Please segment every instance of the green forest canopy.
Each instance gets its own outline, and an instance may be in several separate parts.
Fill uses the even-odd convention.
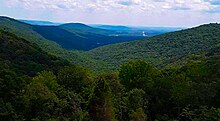
[[[219,39],[217,35],[219,31],[219,24],[209,24],[193,29],[153,37],[146,40],[142,40],[133,42],[134,48],[126,51],[131,52],[137,52],[142,47],[146,47],[141,44],[146,43],[156,44],[154,49],[161,53],[158,55],[165,58],[161,59],[153,58],[154,61],[147,62],[134,53],[133,56],[138,58],[127,58],[127,62],[117,62],[115,66],[118,70],[111,73],[98,73],[82,66],[74,64],[62,58],[51,51],[41,47],[28,40],[17,35],[9,29],[0,29],[0,120],[50,120],[55,121],[59,120],[92,121],[128,121],[153,121],[157,120],[162,121],[199,121],[203,120],[208,121],[220,121],[220,56]],[[157,62],[165,64],[170,64],[165,68],[162,66],[153,66]],[[162,47],[171,47],[165,52],[156,46]],[[178,63],[167,62],[167,60],[175,58]],[[165,45],[159,44],[160,39],[165,38],[164,41]],[[123,44],[113,45],[111,46],[120,46],[124,44],[131,46],[128,42]],[[140,43],[136,51],[135,44]],[[168,42],[169,38],[176,41]],[[198,32],[198,34],[191,35],[193,32]],[[93,66],[99,65],[98,61]],[[71,53],[68,50],[63,53]],[[183,50],[177,50],[182,47]],[[181,38],[186,35],[185,39]],[[121,63],[120,67],[116,66]],[[120,59],[123,56],[119,55]],[[129,57],[124,53],[126,57]]]

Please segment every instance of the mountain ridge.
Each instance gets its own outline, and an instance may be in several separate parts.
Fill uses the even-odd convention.
[[[16,21],[16,20],[5,17],[2,21],[0,18],[0,27],[5,28],[9,31],[16,34],[20,37],[22,37],[31,42],[37,44],[44,50],[50,53],[55,55],[66,59],[72,62],[81,64],[88,67],[92,68],[95,70],[114,70],[119,68],[119,65],[129,60],[136,59],[143,59],[146,61],[150,62],[158,67],[163,67],[171,64],[188,57],[194,54],[205,53],[216,46],[219,46],[219,24],[208,24],[197,27],[164,34],[130,42],[125,42],[117,44],[109,45],[90,50],[86,52],[73,50],[69,51],[61,48],[58,44],[53,42],[46,39],[37,32],[33,30],[35,26],[31,26],[31,25]],[[78,36],[78,32],[76,32],[77,37]],[[110,38],[114,40],[114,37]],[[44,32],[46,30],[43,28]],[[58,29],[63,29],[62,27]],[[60,34],[55,34],[58,36]]]
[[[22,20],[20,19],[19,21],[32,25],[39,25],[52,26],[50,25],[55,26],[60,25],[63,23],[52,22],[48,21],[36,20]]]
[[[172,63],[178,60],[178,59],[186,57],[186,56],[198,53],[207,52],[216,46],[218,46],[220,42],[220,24],[205,24],[207,25],[202,25],[198,27],[188,29],[175,32],[172,32],[140,40],[129,42],[122,43],[100,47],[92,50],[86,53],[88,57],[89,56],[94,59],[101,60],[108,63],[110,65],[114,66],[115,69],[120,67],[119,65],[131,59],[143,59],[154,64],[158,66],[164,66],[169,63]]]

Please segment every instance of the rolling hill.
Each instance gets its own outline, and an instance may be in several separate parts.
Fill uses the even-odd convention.
[[[26,22],[24,23],[28,23],[29,29],[31,28],[32,33],[37,34],[44,38],[45,39],[55,42],[61,46],[62,48],[70,50],[81,50],[85,51],[93,49],[97,47],[103,46],[105,45],[131,41],[140,39],[145,37],[141,35],[131,35],[125,34],[127,35],[121,35],[115,34],[115,31],[102,29],[90,27],[90,26],[80,23],[70,23],[58,25],[59,24],[54,24],[51,22],[41,22],[39,23],[43,23],[38,25],[39,21],[34,21],[22,20],[22,22],[18,21],[21,23]],[[33,25],[29,25],[32,24],[34,24]],[[35,24],[32,23],[37,23]]]
[[[88,34],[89,29],[94,29],[83,25],[72,25],[68,28],[63,28],[55,26],[33,26],[5,17],[0,17],[0,121],[59,121],[66,121],[70,120],[83,121],[147,121],[220,121],[220,35],[220,24],[208,24],[193,28],[176,32],[169,33],[140,40],[104,46],[90,51],[69,51],[62,48],[56,43],[52,41],[49,34],[56,39],[60,40],[79,37],[78,39],[83,38],[84,33]],[[81,66],[87,66],[95,72]],[[118,66],[123,63],[120,68]],[[106,72],[112,70],[113,72]],[[78,64],[70,63],[73,62]]]
[[[110,36],[106,33],[109,32],[110,35],[110,31],[103,30],[99,29],[92,28],[88,26],[81,24],[64,24],[66,25],[56,26],[34,26],[33,30],[40,34],[42,36],[47,39],[55,42],[62,46],[64,48],[70,50],[82,50],[86,51],[89,50],[105,45],[123,42],[131,41],[140,39],[146,37],[140,36]]]
[[[98,61],[99,60],[94,60],[83,55],[78,51],[69,51],[62,48],[61,47],[60,45],[52,41],[46,39],[35,31],[34,30],[34,26],[29,25],[11,18],[5,17],[0,17],[0,29],[7,31],[16,35],[17,36],[26,40],[33,44],[37,45],[38,46],[44,51],[56,56],[63,58],[71,62],[83,65],[91,68],[94,70],[98,70],[101,68],[104,70],[109,70],[107,69],[103,69],[106,67],[104,62]]]
[[[47,53],[34,44],[33,44],[22,38],[18,37],[15,35],[5,30],[0,29],[0,56],[1,70],[3,69],[7,69],[15,71],[17,74],[22,75],[34,76],[35,75],[39,72],[45,70],[50,70],[55,71],[61,67],[63,67],[70,64],[69,63],[69,62],[55,56]]]
[[[96,28],[80,23],[68,23],[60,25],[60,27],[67,30],[71,32],[75,32],[73,31],[80,33],[96,34],[100,35],[104,35],[108,36],[112,34],[113,32],[114,34],[114,31],[103,29]]]
[[[201,120],[216,119],[216,121],[220,119],[219,115],[220,89],[219,91],[220,80],[220,46],[211,40],[219,42],[218,34],[219,25],[206,25],[186,31],[194,36],[202,35],[200,42],[207,40],[205,49],[198,46],[197,41],[183,43],[190,47],[195,43],[195,50],[188,50],[194,52],[206,52],[206,57],[199,58],[185,64],[181,67],[173,66],[173,68],[159,69],[148,63],[142,60],[134,61],[130,61],[122,65],[120,69],[113,74],[109,73],[99,75],[100,73],[93,74],[89,70],[78,65],[72,64],[62,59],[48,53],[44,51],[35,44],[15,35],[4,28],[0,29],[0,120],[4,121],[17,120],[72,120],[72,119],[89,121],[91,120],[100,121],[108,119],[121,120],[128,120],[134,118],[127,115],[138,107],[136,113],[139,117],[139,114],[146,116],[152,121],[157,120],[179,120],[190,119]],[[178,35],[178,32],[167,34],[170,39]],[[188,118],[188,114],[183,114],[188,110],[193,113]],[[104,65],[98,69],[102,69],[107,65]],[[175,40],[177,44],[182,41]],[[179,32],[185,34],[183,30]],[[177,54],[185,55],[181,52]],[[205,30],[207,34],[203,35]],[[199,32],[197,35],[195,32]],[[165,117],[159,115],[165,115]]]
[[[189,59],[192,55],[201,54],[205,54],[213,50],[217,50],[220,42],[220,30],[219,24],[208,24],[193,28],[164,34],[130,42],[126,42],[117,44],[111,44],[118,41],[116,36],[108,36],[108,38],[102,34],[92,34],[89,31],[95,30],[104,32],[108,32],[107,30],[92,28],[88,26],[81,24],[69,24],[57,26],[34,26],[20,22],[16,20],[10,18],[4,17],[0,17],[0,27],[5,31],[7,31],[27,40],[33,44],[37,44],[41,49],[51,54],[68,60],[71,62],[83,65],[97,71],[107,71],[117,69],[119,68],[119,65],[129,60],[136,59],[142,59],[152,63],[158,67],[164,67],[168,65],[176,63],[177,64],[184,63],[188,57]],[[59,41],[63,42],[67,45],[73,44],[80,47],[79,49],[83,47],[89,48],[89,46],[85,46],[79,45],[85,42],[91,44],[90,47],[94,44],[95,45],[100,42],[93,39],[98,38],[106,42],[109,40],[109,45],[93,49],[89,51],[77,51],[73,50],[71,51],[64,49],[59,45]],[[73,37],[76,41],[74,42],[70,41]],[[134,41],[134,38],[126,36],[130,39]],[[119,37],[118,39],[125,40]],[[52,42],[54,41],[58,43]]]
[[[119,68],[119,65],[129,60],[134,59],[142,59],[152,63],[158,67],[163,67],[169,64],[174,63],[194,54],[206,53],[220,46],[220,24],[208,24],[204,25],[198,27],[180,31],[174,32],[169,33],[148,38],[131,42],[127,42],[118,44],[110,45],[94,49],[86,53],[86,55],[96,60],[101,60],[109,64],[114,69]]]

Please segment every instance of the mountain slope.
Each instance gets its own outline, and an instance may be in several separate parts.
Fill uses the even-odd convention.
[[[134,120],[138,119],[145,120],[147,116],[151,121],[158,120],[207,120],[211,119],[219,121],[220,93],[219,84],[220,86],[220,50],[218,34],[219,25],[205,25],[191,30],[187,30],[188,34],[182,36],[183,30],[179,33],[171,33],[161,37],[175,38],[178,35],[182,37],[193,33],[193,42],[189,41],[191,39],[184,38],[184,42],[189,46],[193,46],[188,42],[198,45],[198,43],[207,44],[206,48],[196,47],[199,52],[207,52],[207,58],[195,59],[180,68],[176,67],[167,69],[158,69],[146,62],[142,61],[131,61],[122,65],[121,69],[114,74],[108,73],[96,76],[91,74],[88,70],[79,66],[73,65],[44,51],[34,44],[9,32],[8,29],[0,28],[0,110],[0,120],[4,121],[25,120],[86,120],[84,121],[92,120],[96,121],[109,120]],[[213,43],[209,40],[217,41],[217,44]],[[180,44],[180,39],[175,42]],[[133,116],[128,115],[131,111]],[[199,42],[195,40],[202,38]],[[152,40],[156,44],[156,40]],[[205,43],[202,41],[209,41]]]
[[[32,76],[36,74],[38,72],[49,69],[55,71],[61,67],[68,65],[69,62],[66,61],[49,54],[43,51],[37,46],[29,42],[24,39],[20,38],[15,35],[8,32],[0,29],[0,57],[1,67],[4,68],[4,66],[11,69],[20,74],[22,74]]]
[[[81,24],[66,24],[68,25],[54,26],[34,26],[34,28],[33,30],[40,34],[42,36],[47,39],[55,42],[62,46],[64,48],[70,50],[85,50],[85,51],[89,50],[105,45],[123,42],[131,41],[136,40],[142,38],[146,38],[142,36],[110,36],[105,32],[108,32],[100,29],[98,29],[92,28],[88,26]]]
[[[101,31],[107,32],[105,30],[92,28],[88,26],[81,24],[74,24],[75,28],[77,28],[86,29],[83,31],[78,29],[74,29],[72,24],[69,24],[61,26],[35,26],[18,21],[17,20],[6,17],[0,17],[0,28],[4,28],[7,29],[13,33],[14,33],[20,37],[22,37],[38,45],[47,51],[50,50],[54,51],[53,50],[61,47],[61,46],[67,49],[80,50],[89,50],[100,46],[109,44],[122,42],[135,40],[137,39],[144,38],[139,36],[137,37],[130,37],[124,36],[120,37],[114,36],[107,36],[98,34],[94,34],[94,32],[98,33]],[[92,33],[88,32],[90,31],[95,31]],[[90,30],[87,29],[90,28]],[[69,27],[66,26],[71,26]]]
[[[111,42],[109,44],[113,43],[118,40],[113,35],[106,39],[106,36],[94,34],[89,34],[92,36],[89,36],[83,32],[78,31],[71,28],[67,29],[61,27],[47,26],[33,26],[5,17],[0,17],[0,28],[5,29],[3,30],[14,34],[19,37],[23,38],[33,44],[37,44],[42,50],[47,52],[53,55],[66,59],[72,62],[86,66],[94,70],[99,71],[117,69],[121,63],[125,62],[131,59],[142,59],[150,62],[159,67],[163,67],[176,62],[180,63],[185,60],[185,58],[189,57],[194,54],[206,53],[214,49],[219,46],[220,35],[219,24],[213,24],[203,25],[195,28],[169,33],[140,40],[105,46],[87,52],[73,51],[69,51],[61,48],[61,46],[54,42],[48,40],[52,39],[60,41],[62,39],[69,44],[75,44],[78,46],[76,43],[71,43],[72,38],[76,38],[80,39],[74,42],[82,43],[84,40],[88,43],[92,45],[103,44],[95,40],[91,42],[87,41],[95,38],[99,38],[103,42]],[[132,40],[134,40],[134,38],[127,37]],[[123,41],[124,39],[118,38]],[[50,36],[55,38],[49,38]],[[82,27],[81,25],[78,26]]]
[[[11,31],[10,32],[15,34],[20,37],[24,38],[29,41],[33,43],[37,44],[42,48],[46,48],[51,46],[55,47],[60,47],[59,45],[54,42],[47,40],[41,36],[41,35],[34,31],[33,30],[33,26],[28,24],[26,24],[24,23],[11,18],[5,17],[0,17],[0,28],[6,29],[7,31]],[[49,44],[50,46],[48,46]]]
[[[23,23],[14,19],[13,19],[6,17],[0,17],[0,29],[2,29],[11,33],[12,33],[21,38],[23,38],[33,44],[35,44],[39,46],[42,50],[51,54],[65,59],[70,61],[71,62],[85,66],[90,68],[94,70],[99,70],[100,68],[104,69],[103,65],[105,65],[105,63],[97,60],[94,60],[81,54],[81,52],[75,51],[69,51],[62,48],[61,47],[61,46],[54,42],[46,39],[35,31],[34,28],[36,26],[32,26],[28,24]]]
[[[85,54],[89,56],[94,59],[101,60],[109,64],[113,69],[117,69],[121,63],[125,62],[131,59],[142,59],[150,62],[160,67],[175,62],[180,59],[182,59],[193,54],[202,53],[206,53],[220,45],[220,24],[208,24],[204,25],[194,28],[165,34],[141,40],[106,46],[94,49]]]

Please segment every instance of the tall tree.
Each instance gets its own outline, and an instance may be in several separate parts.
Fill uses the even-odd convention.
[[[90,115],[94,121],[114,121],[115,119],[115,113],[114,109],[112,96],[109,85],[105,79],[105,78],[101,76],[101,77],[98,78],[97,84],[94,90],[94,96],[91,102],[90,107]]]

